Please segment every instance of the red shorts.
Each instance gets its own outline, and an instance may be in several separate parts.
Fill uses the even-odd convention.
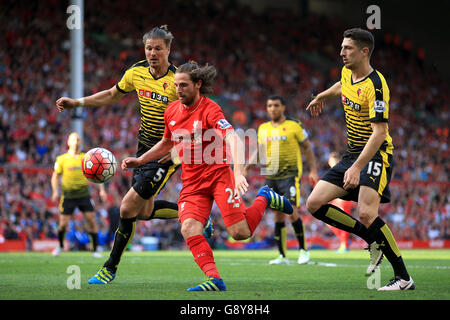
[[[234,197],[235,186],[234,175],[230,167],[228,166],[219,168],[203,178],[201,185],[197,184],[185,187],[181,190],[178,202],[179,214],[179,219],[182,224],[188,218],[192,218],[205,224],[211,212],[213,201],[215,201],[222,215],[225,225],[228,227],[240,221],[245,219],[246,208],[240,196]]]

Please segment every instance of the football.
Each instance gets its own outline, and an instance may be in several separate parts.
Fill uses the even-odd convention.
[[[116,171],[117,166],[117,162],[112,152],[104,148],[97,147],[90,150],[85,154],[82,160],[82,169],[83,173],[88,180],[95,183],[103,183],[109,181],[114,175]]]

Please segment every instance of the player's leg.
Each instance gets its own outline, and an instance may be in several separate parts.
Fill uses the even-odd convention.
[[[58,240],[59,244],[52,252],[53,256],[57,256],[63,251],[64,247],[64,242],[65,234],[69,226],[69,223],[71,219],[72,215],[60,213],[59,217],[58,236]]]
[[[100,253],[97,251],[98,243],[98,228],[97,223],[95,219],[95,214],[94,205],[93,201],[91,197],[85,197],[79,200],[78,207],[83,212],[87,227],[87,231],[90,237],[91,241],[91,248],[93,252],[93,257],[102,257]]]
[[[328,181],[320,180],[316,185],[307,200],[306,205],[308,211],[316,218],[328,224],[345,231],[350,232],[360,237],[370,244],[370,241],[368,237],[367,228],[360,222],[349,215],[341,209],[329,203],[332,200],[346,195],[347,193],[344,189]]]
[[[164,187],[169,179],[177,170],[181,166],[177,163],[176,165],[172,160],[162,163],[155,160],[133,170],[133,179],[132,183],[135,189],[143,198],[148,199],[152,198],[141,211],[138,216],[138,220],[163,219],[171,219],[178,218],[178,207],[176,203],[164,200],[154,200],[154,199]],[[140,144],[137,157],[148,149]]]
[[[301,193],[300,188],[300,178],[297,176],[285,180],[283,183],[283,190],[282,194],[289,198],[294,208],[294,213],[288,217],[291,223],[299,245],[299,256],[297,260],[297,264],[305,264],[309,262],[310,258],[309,252],[307,249],[305,233],[303,222],[301,218],[299,210],[300,204]]]
[[[289,262],[286,257],[287,247],[286,245],[287,241],[287,236],[285,220],[285,214],[274,210],[274,239],[277,245],[279,253],[279,257],[275,259],[269,261],[269,264],[288,264]],[[296,214],[294,209],[294,213],[292,215]]]
[[[213,200],[211,196],[207,194],[201,195],[189,195],[189,192],[184,193],[182,189],[179,200],[180,210],[181,232],[193,256],[196,263],[206,276],[208,280],[198,285],[187,289],[187,291],[226,291],[226,286],[219,273],[214,259],[213,252],[209,244],[203,234],[203,227],[207,220],[212,207]]]
[[[97,223],[95,219],[95,212],[93,211],[87,211],[89,212],[84,212],[84,216],[87,226],[87,230],[91,240],[91,248],[94,257],[102,257],[100,253],[98,251],[98,227]]]
[[[58,236],[58,240],[59,244],[52,252],[52,256],[59,256],[64,247],[64,242],[65,234],[69,226],[69,223],[72,217],[76,202],[71,199],[65,199],[64,196],[61,196],[59,207],[60,215],[59,214]]]
[[[381,250],[391,264],[394,270],[394,278],[393,282],[380,289],[385,290],[395,290],[414,289],[415,285],[408,273],[395,239],[387,224],[378,216],[378,212],[380,201],[380,196],[377,191],[372,188],[365,186],[361,186],[360,189],[358,203],[358,213],[361,219],[368,228],[369,238],[375,242],[378,250]],[[368,274],[374,271],[371,270]]]
[[[120,208],[120,215],[118,229],[116,230],[112,249],[109,257],[97,274],[87,281],[91,284],[106,284],[112,281],[115,277],[118,265],[123,254],[126,248],[133,238],[136,225],[136,219],[138,212],[140,212],[144,206],[147,200],[142,198],[132,187],[130,189],[122,200]]]

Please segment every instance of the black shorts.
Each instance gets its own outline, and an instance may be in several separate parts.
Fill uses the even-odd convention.
[[[81,212],[94,212],[94,208],[93,201],[90,196],[85,196],[87,197],[75,198],[67,198],[61,197],[59,209],[61,215],[72,215],[76,207],[77,208],[78,207]]]
[[[360,176],[360,182],[358,187],[348,190],[348,194],[340,198],[344,200],[349,200],[357,202],[360,188],[361,185],[369,187],[377,191],[381,198],[381,203],[386,203],[390,202],[390,194],[389,183],[392,175],[393,163],[392,155],[386,153],[381,151],[378,151],[368,164],[362,169]],[[321,179],[343,188],[343,180],[345,172],[350,168],[360,154],[352,154],[348,153],[345,153],[340,162],[328,171]]]
[[[133,170],[132,185],[133,189],[145,200],[157,195],[164,186],[170,177],[179,168],[180,164],[174,164],[171,160],[164,163],[158,163],[158,160],[154,160],[140,167]],[[150,149],[150,148],[139,142],[136,157],[140,156]]]
[[[290,201],[293,206],[299,207],[300,203],[300,188],[299,177],[295,176],[282,179],[266,179],[266,184],[271,188],[277,193],[284,196]]]

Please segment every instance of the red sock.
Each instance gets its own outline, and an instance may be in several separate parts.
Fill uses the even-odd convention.
[[[203,235],[197,235],[186,239],[187,244],[193,254],[194,260],[207,277],[211,276],[217,278],[221,278],[217,269],[214,259],[212,250],[208,243]]]
[[[262,196],[258,196],[250,207],[246,210],[245,214],[247,222],[248,225],[252,234],[259,224],[261,220],[264,215],[265,210],[267,207],[267,202],[266,198]]]

